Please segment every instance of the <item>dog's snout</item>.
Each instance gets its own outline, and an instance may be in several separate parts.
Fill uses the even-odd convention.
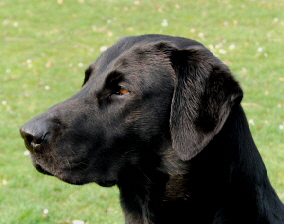
[[[26,147],[29,151],[34,152],[40,150],[42,143],[46,141],[48,137],[49,129],[48,131],[48,126],[46,122],[47,121],[34,121],[32,120],[25,124],[20,128],[20,133],[25,142]]]

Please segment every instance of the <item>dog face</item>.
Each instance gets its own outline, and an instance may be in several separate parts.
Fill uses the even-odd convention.
[[[64,181],[75,184],[81,184],[91,182],[96,182],[104,186],[109,186],[116,184],[120,174],[126,167],[139,166],[144,157],[146,163],[154,159],[165,143],[165,139],[169,139],[169,118],[171,101],[174,88],[174,72],[168,56],[156,49],[150,44],[145,46],[135,46],[125,49],[116,57],[106,60],[113,52],[113,48],[108,49],[100,58],[87,69],[84,84],[81,90],[69,99],[52,107],[42,114],[36,117],[23,126],[22,131],[30,133],[26,141],[26,146],[30,150],[33,163],[40,172],[53,175]],[[123,48],[120,43],[114,48]],[[31,135],[38,136],[38,140]]]
[[[52,107],[40,115],[32,119],[21,128],[21,134],[25,141],[26,147],[30,150],[33,163],[37,170],[43,173],[55,176],[62,180],[72,184],[83,184],[91,182],[95,182],[103,186],[112,186],[127,176],[127,172],[133,169],[146,170],[157,169],[161,166],[162,160],[161,155],[167,150],[172,149],[180,160],[189,160],[205,147],[208,143],[221,128],[225,121],[233,104],[241,99],[242,94],[238,85],[234,80],[226,66],[217,59],[199,43],[188,39],[150,35],[152,36],[132,37],[124,38],[104,52],[86,71],[83,87],[79,92],[67,100]]]

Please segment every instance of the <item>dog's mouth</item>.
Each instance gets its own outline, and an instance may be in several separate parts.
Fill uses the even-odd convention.
[[[34,166],[38,172],[39,172],[46,175],[53,176],[67,183],[74,185],[81,185],[89,183],[94,181],[89,180],[83,176],[82,177],[83,170],[79,171],[79,169],[75,167],[74,168],[74,169],[70,167],[68,168],[50,168],[52,167],[44,168],[47,166],[43,166],[39,164],[34,164]]]
[[[53,176],[69,184],[76,185],[83,185],[89,183],[94,182],[101,186],[106,187],[111,187],[117,184],[117,181],[113,179],[108,179],[101,177],[102,178],[91,175],[88,174],[90,173],[86,164],[83,168],[82,164],[78,163],[79,164],[74,164],[65,168],[63,168],[46,165],[42,165],[36,161],[33,161],[34,166],[38,172],[39,172],[46,175]]]
[[[36,164],[34,165],[37,171],[43,174],[50,175],[51,176],[55,176],[53,174],[49,172],[42,168],[39,164]]]

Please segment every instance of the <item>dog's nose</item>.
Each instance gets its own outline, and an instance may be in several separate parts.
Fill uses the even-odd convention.
[[[25,124],[20,128],[20,133],[25,142],[26,147],[29,151],[34,152],[40,150],[42,143],[47,140],[48,135],[48,131],[47,124],[45,121],[35,121],[31,120]]]

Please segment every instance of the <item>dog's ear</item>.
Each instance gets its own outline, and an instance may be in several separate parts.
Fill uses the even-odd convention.
[[[172,51],[171,58],[172,64],[176,74],[176,81],[171,108],[170,125],[173,148],[182,160],[188,160],[192,158],[202,150],[222,128],[234,104],[239,104],[242,98],[242,91],[238,84],[234,79],[229,69],[207,49],[201,46],[194,46],[188,49]]]

